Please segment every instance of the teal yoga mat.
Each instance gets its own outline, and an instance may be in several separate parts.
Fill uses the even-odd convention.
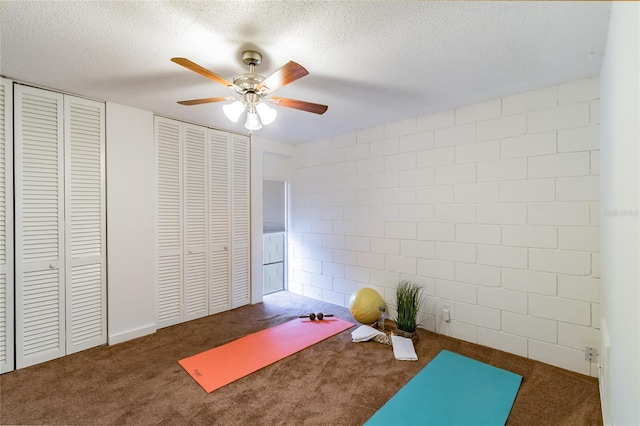
[[[364,424],[368,426],[384,426],[433,425],[444,426],[448,425],[463,426],[505,425],[522,380],[521,376],[443,349],[438,355],[401,389]]]

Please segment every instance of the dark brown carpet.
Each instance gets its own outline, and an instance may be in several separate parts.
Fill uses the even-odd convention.
[[[265,302],[163,329],[152,335],[116,345],[96,348],[0,376],[0,424],[133,425],[361,425],[441,350],[446,349],[522,375],[523,381],[507,425],[596,425],[602,423],[597,380],[531,360],[421,330],[416,348],[419,362],[395,361],[391,347],[374,342],[351,343],[350,329],[209,394],[204,391],[180,366],[177,361],[248,334],[292,319],[303,313],[314,312],[334,313],[337,317],[355,322],[347,309],[289,293],[283,292],[265,297]]]

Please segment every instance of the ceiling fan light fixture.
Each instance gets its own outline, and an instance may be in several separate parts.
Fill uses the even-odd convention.
[[[277,111],[264,103],[261,103],[256,106],[256,110],[260,118],[261,123],[264,125],[268,125],[272,123],[276,119],[277,115]]]
[[[225,115],[228,119],[234,123],[238,122],[240,116],[241,116],[245,109],[243,102],[239,101],[235,101],[234,103],[228,104],[223,105],[223,111]]]
[[[247,113],[247,117],[246,121],[245,126],[248,130],[258,130],[262,128],[262,124],[259,117],[258,113],[254,110],[255,111],[250,111]]]
[[[271,95],[274,91],[295,81],[307,75],[308,71],[303,66],[291,60],[266,78],[255,73],[255,67],[262,64],[262,56],[258,51],[248,50],[243,53],[243,62],[249,66],[249,72],[235,76],[232,82],[205,68],[185,58],[174,57],[171,61],[228,88],[233,89],[239,97],[222,96],[181,101],[177,102],[182,105],[188,106],[219,102],[235,101],[222,107],[225,115],[231,122],[236,123],[246,110],[247,114],[245,126],[248,130],[259,130],[264,125],[271,124],[277,117],[277,110],[271,108],[264,103],[266,97]],[[286,107],[322,115],[327,110],[328,106],[294,99],[270,97],[269,102]]]

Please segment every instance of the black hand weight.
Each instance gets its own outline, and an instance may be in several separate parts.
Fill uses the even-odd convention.
[[[322,320],[323,318],[332,317],[335,315],[331,314],[325,314],[321,312],[317,314],[313,313],[311,313],[307,315],[303,315],[298,318],[308,318],[312,321],[316,320],[314,319]]]

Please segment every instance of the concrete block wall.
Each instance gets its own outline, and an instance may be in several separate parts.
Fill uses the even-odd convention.
[[[360,287],[373,287],[383,296],[393,316],[397,281],[406,278],[420,282],[425,289],[421,325],[428,330],[524,356],[587,375],[597,376],[596,364],[585,361],[584,346],[600,347],[599,336],[599,77],[593,77],[414,118],[296,146],[292,181],[289,244],[289,290],[347,307],[351,294]],[[442,313],[445,304],[451,311],[451,322],[443,322]]]

